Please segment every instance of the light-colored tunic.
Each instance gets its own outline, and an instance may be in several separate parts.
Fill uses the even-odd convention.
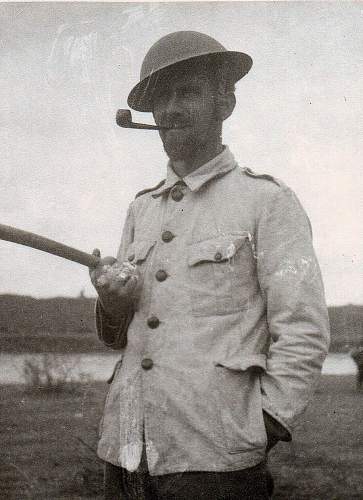
[[[266,437],[262,409],[269,413],[290,432],[307,405],[328,348],[329,326],[321,276],[312,245],[310,223],[294,193],[281,182],[267,175],[258,175],[237,165],[229,149],[225,148],[221,154],[183,179],[182,183],[169,164],[166,182],[157,189],[138,196],[130,206],[118,255],[119,261],[132,260],[139,267],[142,277],[142,293],[136,312],[112,333],[99,304],[97,318],[99,334],[111,347],[117,348],[128,325],[127,346],[121,349],[122,362],[118,367],[106,400],[98,452],[102,459],[132,471],[138,467],[141,456],[144,429],[149,472],[154,475],[187,471],[230,471],[253,466],[265,459]]]

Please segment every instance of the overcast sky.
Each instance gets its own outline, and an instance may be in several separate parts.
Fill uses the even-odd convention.
[[[0,4],[0,137],[1,173],[0,222],[32,231],[87,251],[99,246],[104,255],[116,253],[127,207],[138,190],[155,185],[164,176],[166,160],[157,132],[120,129],[115,123],[115,110],[126,106],[127,93],[138,80],[140,64],[150,45],[169,32],[179,30],[198,30],[215,37],[229,49],[247,52],[255,60],[251,72],[237,84],[237,109],[225,125],[224,142],[230,146],[240,165],[281,178],[297,193],[312,222],[315,247],[323,273],[328,304],[363,303],[362,177],[363,155],[363,5],[359,2],[292,3],[259,2],[195,3],[82,4],[76,3]],[[18,293],[36,296],[78,295],[83,288],[87,295],[93,295],[86,268],[44,253],[0,241],[0,293]],[[152,120],[148,114],[134,113],[134,119]]]

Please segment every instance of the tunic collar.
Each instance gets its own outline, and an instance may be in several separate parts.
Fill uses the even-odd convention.
[[[233,155],[229,150],[228,146],[224,146],[223,151],[211,160],[201,166],[183,178],[178,176],[173,169],[171,161],[168,162],[167,167],[167,175],[165,183],[160,188],[153,192],[152,196],[155,198],[170,190],[176,183],[182,181],[189,187],[191,191],[196,192],[209,181],[215,178],[223,175],[235,168],[237,164]]]

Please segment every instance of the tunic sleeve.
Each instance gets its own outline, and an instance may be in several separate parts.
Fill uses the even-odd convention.
[[[95,309],[96,327],[99,339],[107,346],[115,350],[121,350],[126,346],[127,340],[127,330],[133,318],[134,313],[134,309],[131,307],[122,314],[119,321],[116,323],[112,322],[104,310],[99,299],[97,299]],[[117,256],[117,260],[121,262],[126,261],[126,256],[129,245],[133,242],[134,236],[134,217],[132,209],[130,205],[127,215]]]
[[[290,432],[299,416],[305,409],[312,393],[329,345],[329,325],[321,274],[313,248],[310,221],[294,193],[288,187],[282,187],[268,200],[259,220],[257,235],[257,265],[259,282],[266,301],[268,327],[272,338],[267,361],[267,369],[261,379],[262,389],[263,409],[286,428]]]

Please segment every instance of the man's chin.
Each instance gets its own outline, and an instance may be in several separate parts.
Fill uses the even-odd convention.
[[[189,158],[193,157],[195,155],[196,147],[194,144],[174,144],[176,143],[171,144],[165,140],[164,144],[164,149],[166,153],[170,160],[175,161],[185,161]]]

